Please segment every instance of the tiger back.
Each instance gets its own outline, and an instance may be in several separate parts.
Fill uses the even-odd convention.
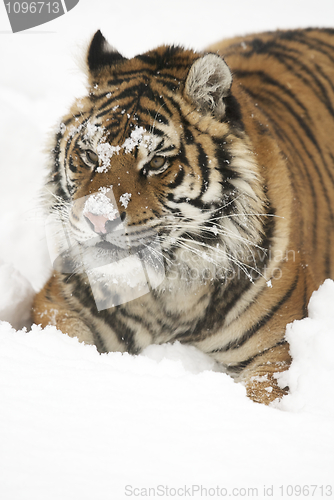
[[[334,30],[297,30],[264,34],[225,41],[200,54],[177,47],[164,46],[132,59],[124,58],[108,44],[100,32],[95,33],[87,54],[89,88],[86,96],[76,101],[57,129],[50,158],[50,173],[46,196],[56,245],[53,274],[33,303],[33,320],[43,326],[54,324],[62,331],[96,347],[101,352],[116,351],[138,353],[149,344],[179,341],[192,344],[213,357],[232,377],[246,385],[248,395],[255,401],[267,404],[287,393],[287,388],[278,387],[276,373],[287,369],[290,363],[289,347],[284,337],[286,324],[307,315],[307,305],[312,292],[327,278],[334,278],[334,145],[333,141],[334,109]]]

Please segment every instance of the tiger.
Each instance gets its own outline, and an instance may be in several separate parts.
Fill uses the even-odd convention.
[[[150,344],[176,343],[190,344],[213,358],[221,369],[246,387],[247,396],[256,403],[275,404],[290,390],[278,379],[291,363],[289,345],[285,337],[286,324],[306,317],[309,297],[327,277],[334,279],[334,29],[309,29],[269,32],[224,40],[200,52],[175,45],[165,45],[132,58],[126,58],[110,45],[99,30],[95,33],[86,51],[87,94],[77,99],[55,129],[49,155],[45,199],[53,265],[51,277],[35,297],[32,310],[33,321],[43,326],[54,325],[62,332],[96,347],[99,353],[126,352],[137,355]]]

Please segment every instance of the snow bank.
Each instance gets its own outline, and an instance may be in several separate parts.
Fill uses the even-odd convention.
[[[8,500],[86,500],[123,499],[158,487],[179,490],[179,499],[184,496],[182,488],[194,488],[194,497],[201,498],[200,490],[218,488],[229,496],[237,489],[243,494],[251,487],[257,492],[256,498],[265,498],[273,489],[275,498],[281,498],[280,486],[307,484],[330,485],[333,468],[332,398],[334,379],[333,362],[329,353],[333,345],[334,327],[326,306],[334,299],[334,282],[328,281],[312,296],[309,319],[294,322],[288,329],[288,336],[295,359],[286,378],[291,385],[291,394],[280,403],[279,409],[256,404],[247,399],[244,387],[218,371],[212,360],[193,347],[179,344],[148,347],[140,356],[117,353],[99,355],[94,346],[86,346],[51,327],[42,329],[34,324],[31,331],[13,329],[9,323],[0,321],[0,442],[1,498]]]
[[[0,319],[9,322],[17,329],[19,329],[28,324],[30,320],[32,300],[35,293],[31,285],[23,275],[10,264],[6,263],[0,259]]]
[[[280,377],[283,387],[287,385],[290,387],[290,394],[284,398],[279,407],[286,410],[295,411],[304,411],[334,417],[334,322],[334,281],[326,280],[319,290],[313,293],[308,307],[309,317],[299,321],[295,321],[287,326],[286,337],[289,342],[293,361],[289,371]]]

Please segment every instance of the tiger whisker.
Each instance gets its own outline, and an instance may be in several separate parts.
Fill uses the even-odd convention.
[[[213,249],[218,253],[222,254],[227,257],[231,260],[243,270],[248,277],[250,277],[244,269],[248,268],[253,271],[254,271],[263,277],[262,273],[256,268],[238,260],[233,255],[222,250],[215,248],[217,249]],[[202,242],[194,241],[194,243],[205,248],[212,250],[212,247]],[[179,240],[183,242],[187,241],[187,244],[189,240],[183,239],[185,238],[180,237]],[[192,250],[192,249],[191,245],[187,245],[188,250]]]
[[[190,225],[190,224],[186,222],[184,226],[180,224],[175,225],[171,224],[165,224],[161,227],[164,229],[168,229],[184,231],[188,232],[189,230],[193,230],[197,231],[197,235],[205,239],[209,239],[210,237],[203,234],[203,231],[216,235],[223,236],[229,236],[245,244],[246,245],[250,245],[262,251],[266,251],[266,249],[240,235],[236,234],[228,229],[215,226],[217,229],[217,233],[209,229],[199,227],[194,225]]]
[[[254,268],[243,263],[239,260],[234,258],[234,257],[227,253],[224,255],[237,266],[240,270],[244,272],[247,277],[252,281],[254,281],[253,280],[247,269],[247,267],[262,276],[262,274],[257,270],[259,269]],[[202,257],[203,256],[203,252],[197,251],[197,252],[189,245],[183,244],[185,243],[181,241],[180,248],[185,248]],[[219,262],[217,267],[221,268],[228,272],[230,269],[225,267]],[[210,258],[211,262],[211,263],[216,264],[214,260]]]

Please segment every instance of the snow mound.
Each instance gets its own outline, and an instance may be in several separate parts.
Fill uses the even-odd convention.
[[[334,400],[333,396],[334,376],[334,281],[326,280],[320,288],[312,294],[308,307],[309,317],[299,321],[295,321],[287,326],[286,337],[290,345],[290,351],[293,359],[290,369],[278,377],[281,384],[290,386],[290,392],[280,403],[279,408],[291,411],[304,411],[318,414],[334,415]]]
[[[173,344],[151,345],[144,349],[142,355],[157,362],[161,362],[164,360],[169,360],[181,364],[185,370],[191,373],[196,374],[206,370],[215,371],[222,371],[221,367],[209,356],[192,346],[184,345],[177,341]]]
[[[332,377],[331,363],[323,344],[327,338],[326,331],[322,340],[312,340],[319,348],[316,354],[310,356],[311,346],[301,349],[295,334],[292,345],[298,355],[288,376],[292,386],[292,394],[281,404],[284,411],[251,402],[246,396],[245,388],[223,373],[217,373],[211,359],[193,347],[179,344],[148,347],[140,356],[119,353],[99,354],[94,346],[85,345],[50,326],[44,329],[34,324],[30,330],[15,330],[9,323],[0,321],[0,393],[1,408],[0,497],[9,500],[79,500],[127,498],[126,492],[138,488],[155,488],[159,485],[171,488],[199,486],[206,488],[225,487],[229,497],[234,488],[257,488],[259,498],[263,498],[264,485],[272,485],[278,498],[283,475],[285,484],[329,484],[333,468],[333,435],[327,393],[320,384],[326,376]],[[311,369],[313,383],[300,385],[297,381],[307,378]],[[295,413],[296,403],[302,399],[306,404]],[[311,299],[317,301],[327,290],[321,291]],[[319,372],[321,358],[327,360]]]
[[[21,328],[29,322],[30,317],[30,313],[33,297],[35,293],[31,285],[28,281],[12,264],[6,263],[0,259],[0,320],[7,321],[9,322],[17,329]]]

